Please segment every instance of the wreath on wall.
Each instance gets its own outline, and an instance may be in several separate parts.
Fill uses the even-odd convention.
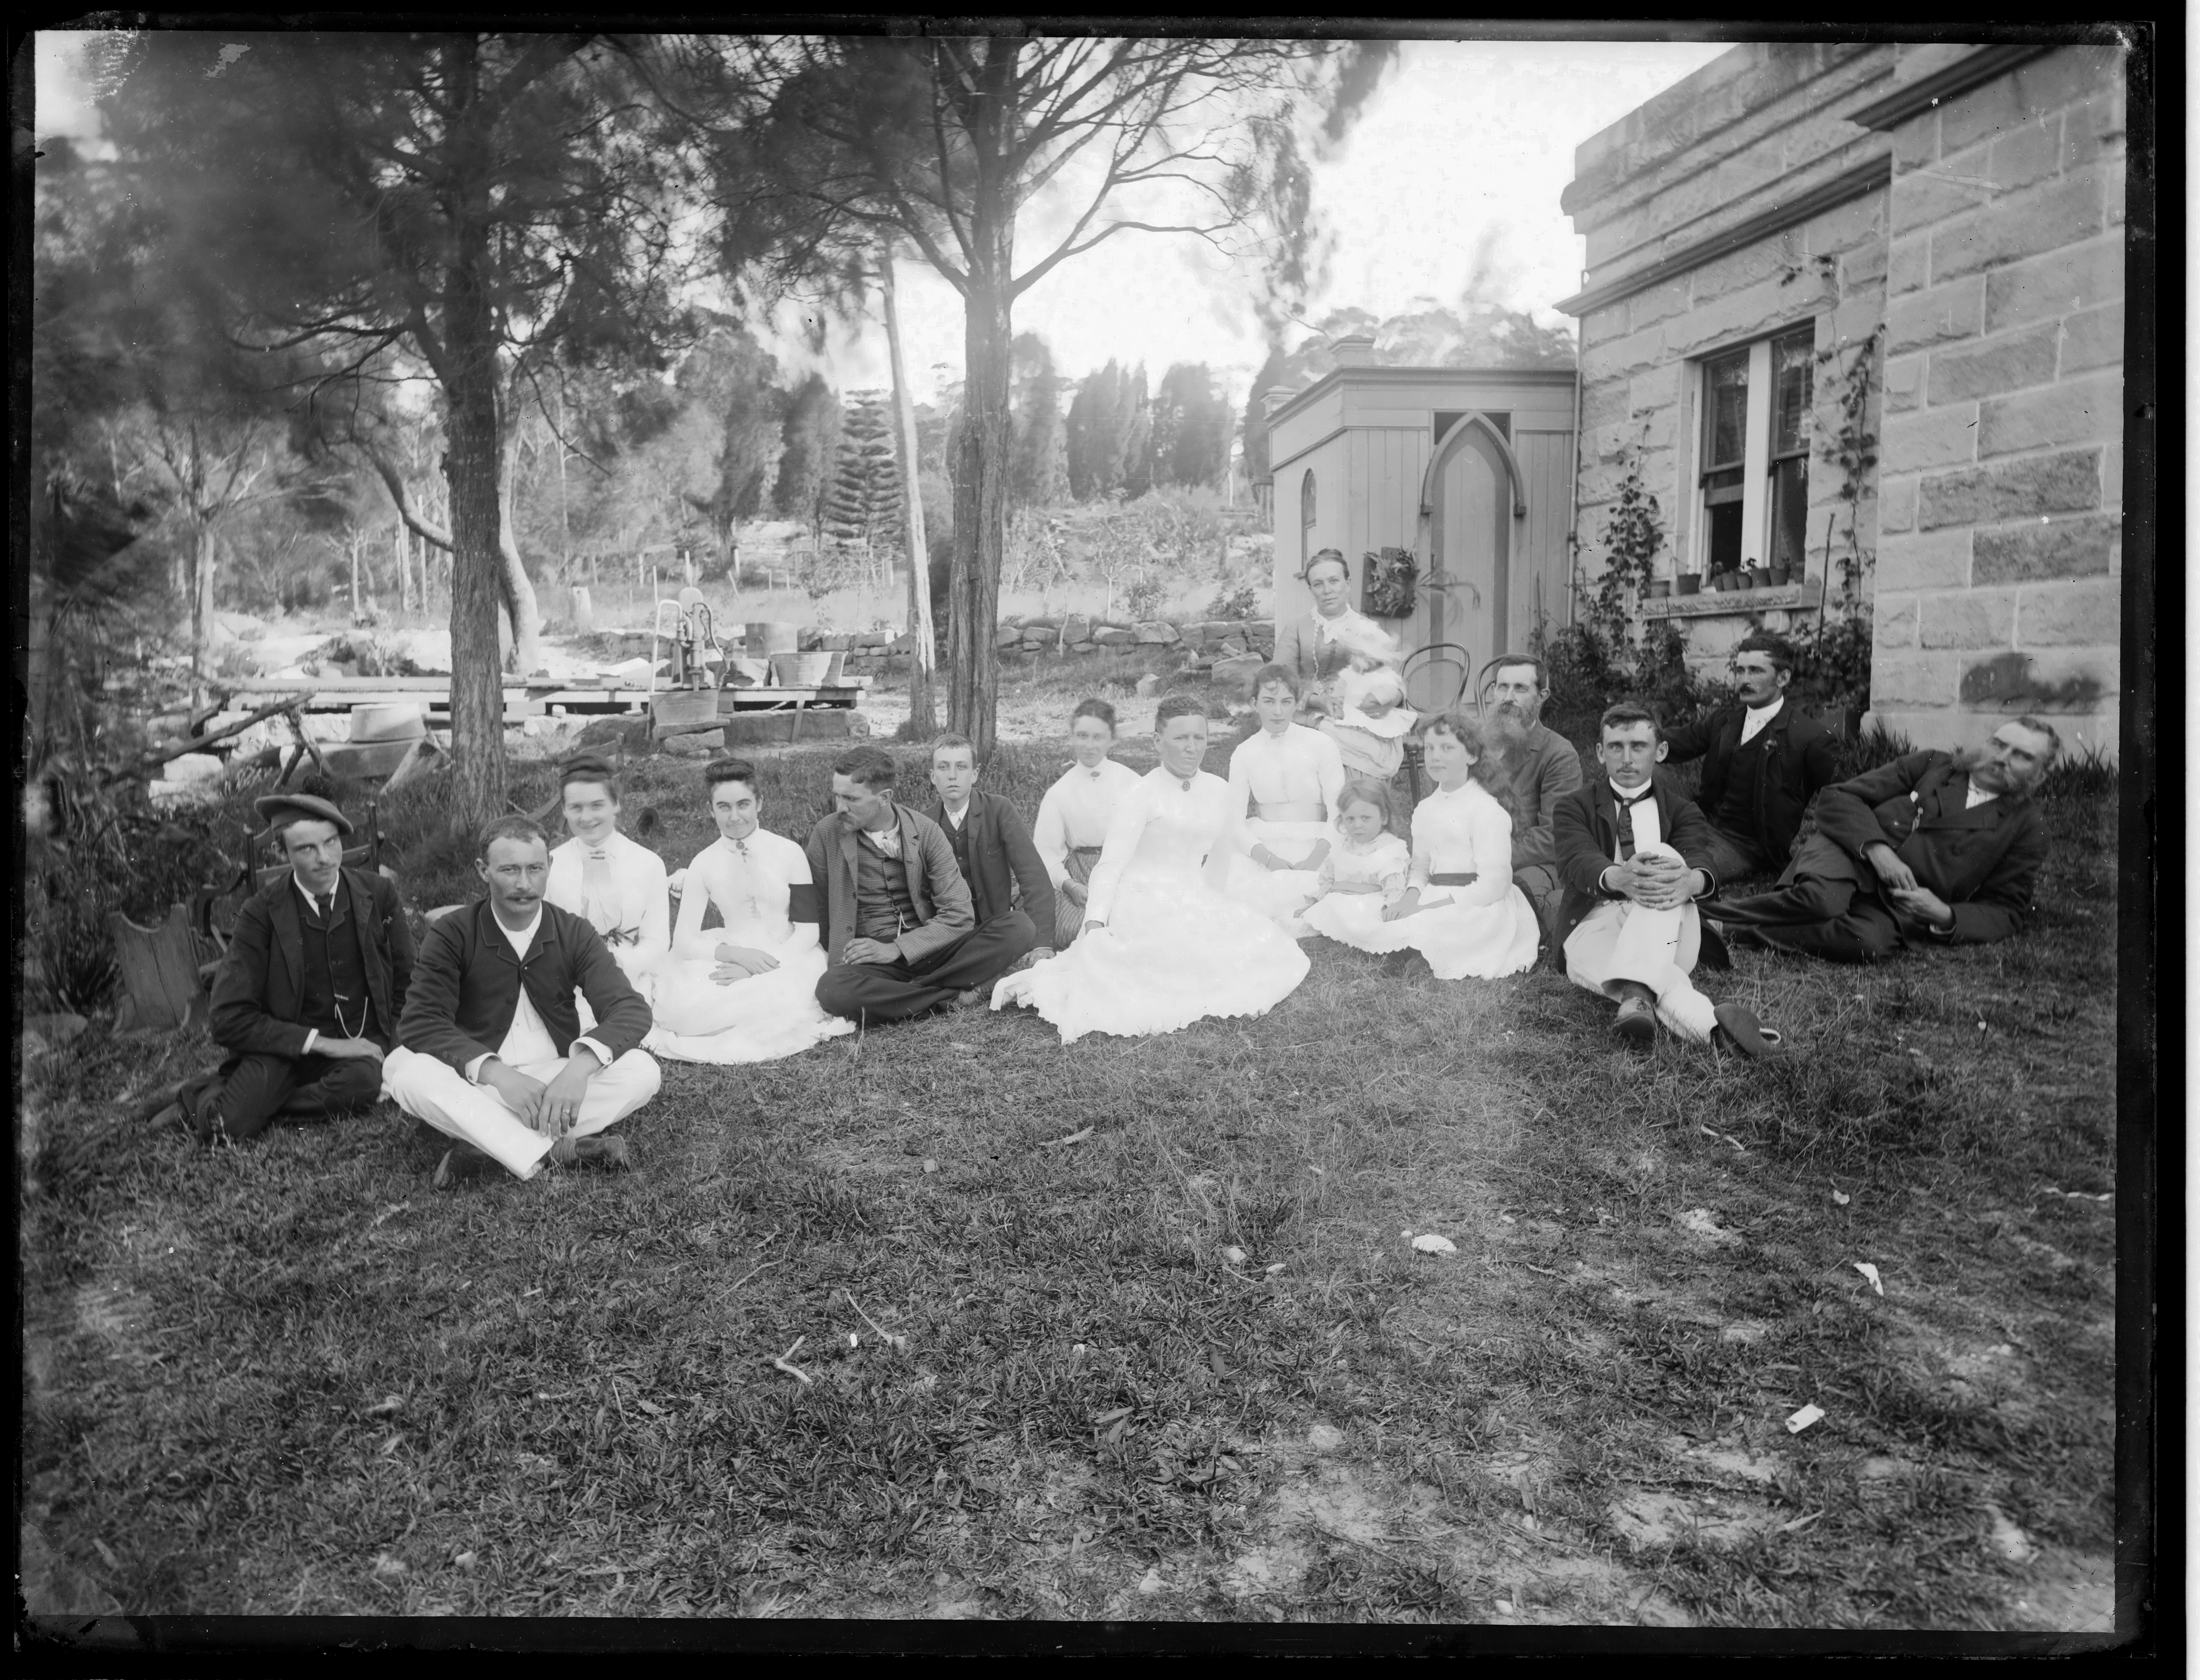
[[[1378,551],[1370,551],[1363,556],[1364,588],[1362,611],[1370,617],[1397,618],[1410,617],[1414,610],[1416,584],[1420,571],[1413,552],[1398,547],[1385,547]]]

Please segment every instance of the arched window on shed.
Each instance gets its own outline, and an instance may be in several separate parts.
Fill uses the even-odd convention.
[[[1302,530],[1301,562],[1302,567],[1314,551],[1314,528],[1316,518],[1316,483],[1314,472],[1308,469],[1302,478],[1300,513]]]

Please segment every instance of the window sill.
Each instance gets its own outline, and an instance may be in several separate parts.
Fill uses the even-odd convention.
[[[1802,583],[1739,590],[1703,591],[1693,595],[1676,595],[1638,601],[1638,610],[1645,618],[1741,616],[1771,610],[1812,610],[1823,606],[1824,593],[1823,578],[1811,576]]]

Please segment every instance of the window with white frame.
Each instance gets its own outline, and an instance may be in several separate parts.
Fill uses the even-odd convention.
[[[1712,574],[1749,565],[1788,566],[1799,577],[1805,559],[1814,329],[1808,325],[1706,359],[1702,364],[1702,425],[1699,478],[1701,515],[1699,553],[1703,572]]]

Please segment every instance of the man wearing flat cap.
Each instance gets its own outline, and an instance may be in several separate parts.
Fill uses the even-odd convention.
[[[284,793],[260,799],[255,807],[279,840],[289,868],[245,903],[213,986],[210,1017],[213,1038],[228,1054],[218,1072],[188,1081],[180,1094],[178,1109],[202,1143],[222,1135],[237,1142],[257,1136],[277,1117],[322,1120],[368,1107],[381,1095],[383,1056],[393,1043],[413,967],[413,945],[394,886],[380,875],[343,868],[343,846],[354,827],[335,804],[313,795]]]

